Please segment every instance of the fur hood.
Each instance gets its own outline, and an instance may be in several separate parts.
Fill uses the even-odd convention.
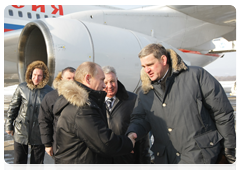
[[[27,84],[27,85],[31,90],[36,89],[40,89],[44,87],[48,83],[49,79],[49,72],[47,67],[44,62],[40,61],[35,61],[31,63],[30,63],[27,68],[25,76],[25,80]],[[35,68],[39,68],[43,70],[43,79],[39,84],[35,86],[32,81],[32,73]]]
[[[171,61],[170,63],[171,63],[172,72],[171,75],[174,73],[178,73],[183,70],[187,70],[188,68],[188,67],[184,62],[180,56],[174,51],[171,49],[167,49],[168,54],[169,53]],[[141,72],[142,89],[144,94],[147,94],[152,88],[153,90],[153,87],[151,83],[151,81],[147,74],[142,67]]]
[[[60,71],[56,77],[53,82],[53,87],[56,89],[58,89],[59,82],[61,81],[62,76],[62,72]]]
[[[84,105],[86,103],[88,103],[89,93],[82,87],[78,85],[75,81],[62,80],[58,82],[58,93],[59,95],[63,95],[64,98],[73,105],[76,106],[80,107]]]

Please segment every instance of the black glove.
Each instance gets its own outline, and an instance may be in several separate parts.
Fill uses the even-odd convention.
[[[230,164],[231,162],[231,164],[235,162],[236,160],[235,152],[236,152],[235,148],[225,148],[224,150],[224,154],[227,159]]]

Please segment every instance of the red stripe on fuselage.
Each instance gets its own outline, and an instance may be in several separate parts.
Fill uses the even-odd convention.
[[[13,31],[13,29],[4,29],[4,32]]]

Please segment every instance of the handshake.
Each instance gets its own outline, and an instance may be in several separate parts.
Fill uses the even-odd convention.
[[[135,146],[136,139],[135,141],[136,137],[137,139],[137,134],[133,132],[131,132],[128,134],[128,137],[132,142],[134,148]],[[134,151],[130,152],[133,153],[133,152]]]
[[[133,147],[135,147],[136,140],[137,138],[137,134],[133,132],[131,132],[128,134],[128,138],[132,141]],[[138,169],[143,170],[149,170],[150,169],[150,165],[142,166],[141,167],[139,164]],[[131,153],[134,153],[133,149]]]

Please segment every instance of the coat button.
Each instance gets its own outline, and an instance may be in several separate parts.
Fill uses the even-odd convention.
[[[176,156],[180,156],[180,152],[179,154],[177,151]]]
[[[159,152],[157,152],[157,156],[159,156]]]
[[[210,142],[210,145],[213,146],[214,145],[213,142]]]
[[[165,107],[166,107],[166,103],[163,103],[162,106]]]
[[[171,132],[172,132],[173,129],[172,128],[168,128],[168,131]]]

